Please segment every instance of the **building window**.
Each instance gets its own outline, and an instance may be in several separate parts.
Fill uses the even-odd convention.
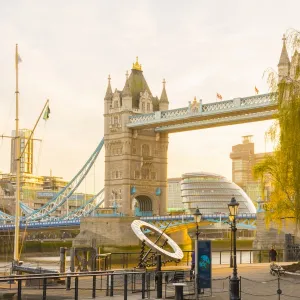
[[[142,106],[142,112],[145,112],[145,103],[143,101]]]
[[[135,155],[137,151],[136,152],[136,147],[133,147],[132,150],[132,154]]]
[[[142,179],[149,179],[149,169],[147,168],[143,168],[142,171]]]
[[[145,157],[149,157],[150,155],[150,150],[149,145],[145,144],[143,144],[142,147],[142,156]]]
[[[150,109],[150,103],[147,103],[147,110],[149,113]]]
[[[119,119],[118,116],[114,116],[114,124],[118,124],[119,123]]]
[[[151,172],[151,180],[156,180],[156,172]]]
[[[140,179],[140,171],[135,171],[134,178],[136,179]]]
[[[118,108],[118,101],[114,101],[114,108]]]

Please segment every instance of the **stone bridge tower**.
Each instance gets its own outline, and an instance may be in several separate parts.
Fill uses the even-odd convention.
[[[163,81],[163,89],[160,99],[153,96],[144,77],[142,69],[137,59],[132,68],[130,76],[127,72],[124,88],[121,90],[116,89],[112,92],[111,83],[111,77],[108,78],[108,85],[104,101],[104,129],[105,151],[105,207],[115,207],[117,211],[129,216],[138,216],[161,215],[166,214],[167,186],[167,164],[168,134],[160,134],[155,132],[154,129],[136,130],[129,129],[126,125],[131,115],[138,114],[145,114],[157,111],[168,110],[169,103],[165,87],[165,81]]]

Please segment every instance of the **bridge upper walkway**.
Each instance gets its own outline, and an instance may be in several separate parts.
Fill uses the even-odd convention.
[[[187,107],[164,111],[158,111],[146,114],[137,114],[130,117],[127,126],[132,129],[138,129],[155,128],[155,132],[174,132],[187,131],[205,128],[237,124],[249,122],[268,120],[276,118],[278,110],[278,102],[276,93],[265,94],[216,102],[206,104],[202,104],[202,101],[198,102],[195,101]]]

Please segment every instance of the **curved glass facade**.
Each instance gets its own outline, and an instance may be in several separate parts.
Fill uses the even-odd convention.
[[[192,213],[198,207],[203,214],[223,213],[228,214],[228,205],[233,195],[239,203],[239,213],[256,213],[256,209],[248,195],[237,185],[221,175],[211,173],[201,172],[199,173],[187,173],[182,175],[181,188],[182,201],[187,212]]]

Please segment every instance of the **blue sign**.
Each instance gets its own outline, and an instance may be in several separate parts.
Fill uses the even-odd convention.
[[[58,193],[49,191],[47,192],[36,192],[37,199],[38,198],[45,198],[50,199],[57,195],[57,194]],[[69,200],[84,200],[84,194],[73,194],[70,198],[69,196]]]
[[[199,279],[199,283],[198,288],[201,289],[208,288],[212,288],[212,264],[211,245],[211,241],[199,240],[197,241],[196,242],[196,269],[195,267],[196,275]]]

